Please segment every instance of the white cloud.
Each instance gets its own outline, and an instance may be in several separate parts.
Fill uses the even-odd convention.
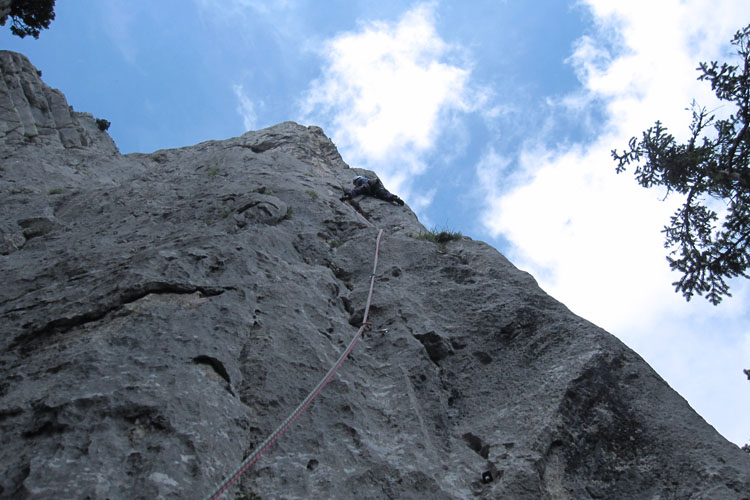
[[[253,103],[246,95],[243,85],[239,84],[235,84],[233,87],[233,91],[238,101],[238,105],[237,110],[243,120],[243,124],[246,131],[255,129],[257,125],[257,117]]]
[[[313,83],[301,106],[306,120],[331,124],[327,128],[345,158],[355,166],[370,168],[382,176],[388,187],[411,199],[411,178],[426,171],[425,156],[434,149],[438,138],[454,121],[447,119],[451,114],[475,110],[483,104],[484,96],[479,92],[471,89],[469,83],[470,69],[468,64],[453,61],[459,50],[442,39],[436,31],[433,3],[419,4],[407,12],[396,23],[370,22],[362,24],[358,31],[340,34],[325,44],[322,54],[326,62],[322,77]],[[431,196],[422,194],[419,201],[424,207],[430,202]]]
[[[501,193],[498,187],[501,179],[507,184],[512,183],[511,177],[513,164],[511,159],[498,153],[494,147],[490,147],[483,155],[476,167],[476,174],[479,181],[476,191],[485,198],[491,205],[499,200]],[[496,237],[500,232],[500,230],[495,230],[492,226],[491,221],[486,222]],[[490,218],[496,210],[488,210]]]
[[[739,442],[750,438],[750,428],[741,429],[741,416],[750,413],[750,399],[729,392],[742,385],[740,354],[747,344],[750,289],[745,281],[735,280],[734,297],[716,309],[699,297],[687,304],[670,284],[678,277],[668,271],[661,231],[680,199],[674,197],[662,202],[663,193],[638,187],[631,173],[616,176],[610,153],[611,148],[623,149],[630,138],[661,119],[679,139],[686,136],[690,115],[685,109],[693,98],[707,107],[715,103],[709,84],[696,81],[698,61],[723,60],[729,55],[727,45],[742,20],[750,19],[750,4],[744,0],[725,0],[713,2],[672,0],[619,2],[598,0],[580,2],[592,11],[598,31],[579,40],[569,60],[581,83],[581,89],[552,103],[579,114],[594,102],[603,104],[607,120],[593,144],[565,146],[558,149],[547,147],[526,148],[512,159],[519,171],[504,186],[498,182],[509,160],[489,150],[475,169],[485,197],[484,225],[495,236],[502,234],[514,245],[511,258],[539,278],[541,285],[575,312],[610,330],[640,352],[692,405],[730,439]]]
[[[436,189],[431,189],[425,193],[418,193],[413,195],[411,201],[410,205],[413,210],[418,212],[425,209],[430,205],[431,205],[437,192]],[[431,221],[424,219],[423,223],[429,227],[429,226],[433,225]]]
[[[679,314],[665,314],[653,321],[637,340],[632,341],[632,347],[641,353],[659,372],[666,381],[676,390],[711,424],[728,439],[739,445],[750,442],[750,428],[745,417],[750,411],[750,384],[741,371],[749,367],[750,315],[717,310],[701,311],[699,307],[697,311],[685,311]],[[743,284],[741,289],[733,290],[740,300],[735,302],[745,307],[750,296],[747,284]],[[713,307],[706,304],[703,308]]]

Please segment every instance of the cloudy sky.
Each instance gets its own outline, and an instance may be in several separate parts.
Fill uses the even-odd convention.
[[[737,445],[750,441],[750,385],[741,371],[750,366],[750,289],[748,279],[732,282],[734,297],[715,308],[699,297],[688,303],[674,293],[660,231],[681,200],[638,187],[631,175],[616,175],[610,153],[659,119],[679,138],[685,138],[690,117],[686,108],[693,99],[710,108],[717,107],[708,84],[696,81],[699,61],[728,60],[733,54],[729,41],[736,30],[750,22],[750,3],[746,0],[523,0],[407,1],[219,0],[78,0],[57,2],[57,18],[39,40],[14,38],[6,27],[0,31],[0,47],[25,53],[50,85],[63,91],[74,108],[111,121],[110,133],[123,153],[152,151],[230,137],[287,120],[322,126],[349,165],[376,170],[389,188],[404,197],[426,225],[453,230],[493,244],[521,268],[532,273],[544,289],[580,315],[612,332],[641,355],[710,423]]]

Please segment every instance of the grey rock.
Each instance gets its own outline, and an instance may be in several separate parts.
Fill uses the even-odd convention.
[[[117,153],[116,145],[107,134],[99,129],[93,116],[87,113],[77,113],[69,106],[63,94],[58,90],[52,89],[42,82],[38,71],[24,55],[8,51],[0,51],[0,71],[2,75],[0,82],[0,122],[0,143],[9,146],[26,143],[67,148],[76,148],[91,147],[103,152]]]
[[[258,193],[248,193],[240,195],[227,195],[224,200],[231,200],[234,213],[234,217],[239,227],[243,227],[249,223],[262,223],[272,225],[278,224],[287,217],[289,207],[286,203],[275,197]]]
[[[750,499],[750,457],[715,431],[637,355],[611,335],[569,311],[489,245],[466,238],[438,245],[413,237],[425,230],[410,210],[370,198],[359,200],[361,214],[339,200],[341,188],[362,170],[349,169],[322,130],[289,122],[234,138],[148,154],[120,155],[103,135],[54,113],[44,114],[42,102],[64,98],[37,81],[17,100],[17,91],[1,94],[0,205],[2,212],[0,377],[0,498],[65,499],[203,498],[273,430],[321,379],[354,335],[367,296],[377,228],[384,229],[371,318],[374,327],[307,411],[226,496],[296,499],[310,498],[729,499]],[[31,78],[37,72],[21,56],[2,52],[4,85]]]
[[[0,254],[6,255],[23,247],[26,242],[26,238],[21,229],[17,224],[4,221],[0,221]]]

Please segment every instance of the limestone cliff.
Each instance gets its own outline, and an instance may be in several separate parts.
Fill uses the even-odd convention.
[[[203,498],[298,404],[328,369],[355,332],[365,303],[377,228],[385,229],[371,318],[376,329],[359,343],[341,371],[298,422],[243,478],[225,498],[301,499],[356,498],[441,499],[498,498],[537,499],[750,498],[750,458],[709,426],[640,357],[608,333],[569,312],[489,245],[466,238],[439,245],[415,237],[425,230],[410,210],[373,199],[360,200],[361,210],[371,225],[338,197],[355,175],[320,128],[286,123],[235,138],[149,154],[121,155],[91,116],[70,110],[62,94],[46,86],[24,56],[0,51],[0,231],[1,243],[0,340],[0,498],[39,499]]]

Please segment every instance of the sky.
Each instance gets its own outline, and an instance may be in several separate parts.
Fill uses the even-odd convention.
[[[289,120],[322,127],[350,166],[375,170],[389,189],[402,196],[426,226],[455,231],[489,243],[537,279],[542,288],[577,314],[608,330],[637,352],[717,430],[739,446],[750,441],[750,385],[741,369],[750,367],[750,279],[731,281],[733,297],[715,308],[699,296],[688,302],[674,292],[661,231],[682,199],[639,187],[630,173],[617,175],[610,151],[625,148],[629,140],[660,119],[679,140],[687,137],[692,100],[720,114],[733,111],[715,100],[708,83],[697,81],[699,61],[733,61],[732,34],[750,22],[750,3],[746,0],[504,0],[425,1],[201,0],[80,0],[57,2],[55,20],[38,40],[13,37],[7,27],[0,28],[0,47],[27,55],[49,85],[62,91],[74,109],[111,121],[110,133],[122,153],[149,152],[227,138]]]

